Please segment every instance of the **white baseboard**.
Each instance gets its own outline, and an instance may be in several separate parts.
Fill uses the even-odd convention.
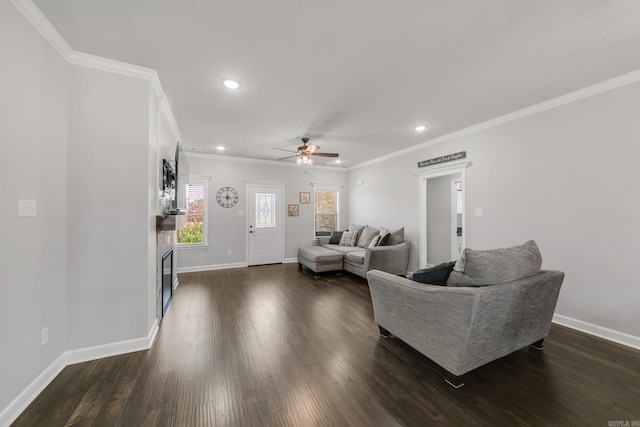
[[[610,329],[558,314],[554,314],[553,318],[553,322],[582,332],[608,340],[614,342],[636,349],[640,350],[640,338],[632,335]]]
[[[296,263],[298,262],[297,257],[295,258],[285,258],[283,261],[284,264],[289,263]]]
[[[239,263],[233,263],[223,264],[209,265],[186,267],[177,267],[177,273],[185,273],[207,271],[236,268],[248,267],[248,262],[241,262]]]
[[[150,349],[155,339],[158,329],[158,321],[156,320],[148,333],[147,337],[129,340],[64,352],[46,368],[8,405],[0,413],[0,426],[9,426],[29,405],[53,380],[64,368],[69,365],[102,358],[144,350]]]

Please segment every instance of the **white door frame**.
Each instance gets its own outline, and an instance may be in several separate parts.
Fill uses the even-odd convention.
[[[458,179],[451,179],[451,222],[450,229],[451,237],[450,235],[451,245],[451,260],[456,260],[460,255],[457,251],[457,197],[458,192],[456,183],[461,181]],[[463,230],[463,236],[464,234],[464,228]]]
[[[459,161],[433,166],[424,171],[419,171],[415,174],[420,178],[419,187],[419,268],[427,268],[427,222],[428,218],[427,209],[427,182],[429,179],[458,173],[462,174],[460,180],[462,184],[462,226],[463,230],[462,241],[462,248],[466,248],[466,170],[472,162],[466,161]]]
[[[281,214],[277,220],[281,223],[282,235],[282,247],[281,262],[284,262],[285,249],[286,245],[285,235],[286,235],[284,216],[285,212],[285,190],[286,182],[278,181],[246,180],[244,180],[245,184],[246,204],[245,208],[246,212],[245,219],[245,244],[246,252],[245,257],[247,265],[249,265],[249,229],[250,215],[254,215],[254,212],[249,212],[249,207],[250,203],[249,199],[250,189],[254,187],[278,189],[282,191],[282,197],[280,203],[279,210]]]

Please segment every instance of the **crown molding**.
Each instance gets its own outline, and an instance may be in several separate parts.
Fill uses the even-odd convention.
[[[180,132],[168,99],[164,91],[156,70],[81,52],[76,51],[72,48],[33,2],[32,0],[11,0],[14,5],[61,56],[65,60],[70,64],[94,69],[149,81],[152,88],[175,134],[180,140]]]
[[[50,22],[31,0],[10,0],[14,5],[27,19],[36,29],[52,46],[64,59],[68,61],[68,57],[74,51]]]
[[[283,167],[302,168],[313,169],[328,170],[336,172],[347,172],[347,168],[332,166],[310,165],[300,165],[293,163],[274,160],[270,160],[251,158],[220,155],[189,151],[184,150],[187,157],[200,158],[213,160],[230,161],[245,163],[262,164]]]
[[[439,144],[513,121],[532,115],[549,110],[587,98],[602,93],[635,83],[640,81],[640,70],[637,70],[569,93],[495,118],[435,138],[407,148],[349,167],[348,170],[351,171],[385,161],[412,152]]]

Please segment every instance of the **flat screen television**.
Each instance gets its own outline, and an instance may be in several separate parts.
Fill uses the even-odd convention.
[[[185,154],[179,141],[176,146],[174,163],[175,173],[175,190],[173,199],[171,201],[171,208],[170,210],[172,214],[185,214],[187,207],[187,197],[186,192],[189,181],[189,165]]]

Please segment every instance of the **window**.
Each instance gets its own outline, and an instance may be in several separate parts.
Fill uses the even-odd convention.
[[[316,187],[314,196],[315,204],[315,236],[323,236],[330,235],[332,230],[337,230],[339,227],[339,196],[339,192],[337,189],[317,188]]]
[[[275,206],[276,200],[276,194],[270,193],[256,193],[256,198],[255,205],[256,209],[255,216],[255,224],[256,228],[272,228],[276,227],[276,210]]]
[[[177,243],[181,245],[207,245],[207,199],[208,185],[207,181],[192,180],[186,186],[187,207],[185,224],[177,230]]]

